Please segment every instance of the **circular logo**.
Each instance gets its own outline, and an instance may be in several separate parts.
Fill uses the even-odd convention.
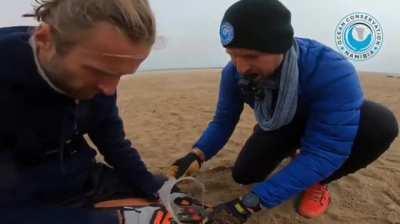
[[[224,46],[227,45],[233,41],[234,37],[234,27],[228,22],[224,22],[221,24],[220,31],[220,36],[221,42]]]
[[[372,16],[366,13],[360,12],[355,12],[344,17],[339,23],[336,28],[335,35],[335,39],[336,45],[340,52],[347,57],[352,60],[357,61],[364,61],[369,59],[377,54],[381,48],[383,44],[383,31],[381,26],[377,20]]]

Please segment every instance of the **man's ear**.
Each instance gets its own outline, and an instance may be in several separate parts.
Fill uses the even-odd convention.
[[[45,51],[49,52],[49,51],[53,50],[54,44],[54,43],[52,35],[52,30],[51,26],[45,23],[42,23],[35,31],[35,37],[36,45],[41,51]]]

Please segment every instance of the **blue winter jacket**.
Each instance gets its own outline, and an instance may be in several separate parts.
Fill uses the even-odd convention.
[[[261,199],[264,206],[271,208],[277,205],[329,176],[342,165],[349,155],[359,126],[360,110],[363,100],[363,95],[356,70],[349,61],[333,50],[313,40],[296,38],[299,49],[298,65],[299,69],[299,101],[308,112],[305,131],[301,141],[301,152],[297,159],[267,180],[256,185],[253,190]],[[226,143],[234,130],[243,109],[244,103],[254,106],[254,102],[244,102],[238,86],[240,76],[233,63],[229,63],[223,70],[220,85],[219,98],[215,115],[212,121],[199,140],[194,146],[202,150],[208,159],[215,155]]]
[[[78,102],[57,92],[38,74],[31,47],[28,42],[30,36],[29,27],[0,28],[0,147],[0,209],[1,223],[6,223],[7,217],[14,223],[117,223],[116,217],[101,212],[89,211],[83,209],[39,208],[45,206],[51,206],[54,201],[67,199],[83,192],[85,188],[84,181],[80,178],[90,171],[96,153],[88,145],[82,135],[88,135],[109,164],[113,166],[120,177],[128,183],[133,188],[151,195],[156,193],[161,184],[147,169],[137,151],[125,137],[122,120],[119,116],[115,96],[98,95],[93,99]]]

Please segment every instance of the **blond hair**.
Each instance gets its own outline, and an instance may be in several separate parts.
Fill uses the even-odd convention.
[[[76,43],[80,32],[92,27],[98,22],[108,22],[114,25],[120,30],[127,35],[127,37],[134,41],[141,42],[150,46],[155,42],[155,20],[149,4],[147,0],[34,0],[37,4],[34,15],[39,22],[43,22],[49,24],[53,29],[53,36],[55,41],[56,49],[61,51],[65,51]]]

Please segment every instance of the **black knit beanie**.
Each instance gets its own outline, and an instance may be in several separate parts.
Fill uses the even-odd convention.
[[[232,5],[225,13],[220,28],[220,36],[222,45],[226,48],[242,48],[251,49],[263,52],[277,54],[284,53],[293,45],[293,29],[291,23],[291,13],[282,3],[277,0],[240,0]]]

